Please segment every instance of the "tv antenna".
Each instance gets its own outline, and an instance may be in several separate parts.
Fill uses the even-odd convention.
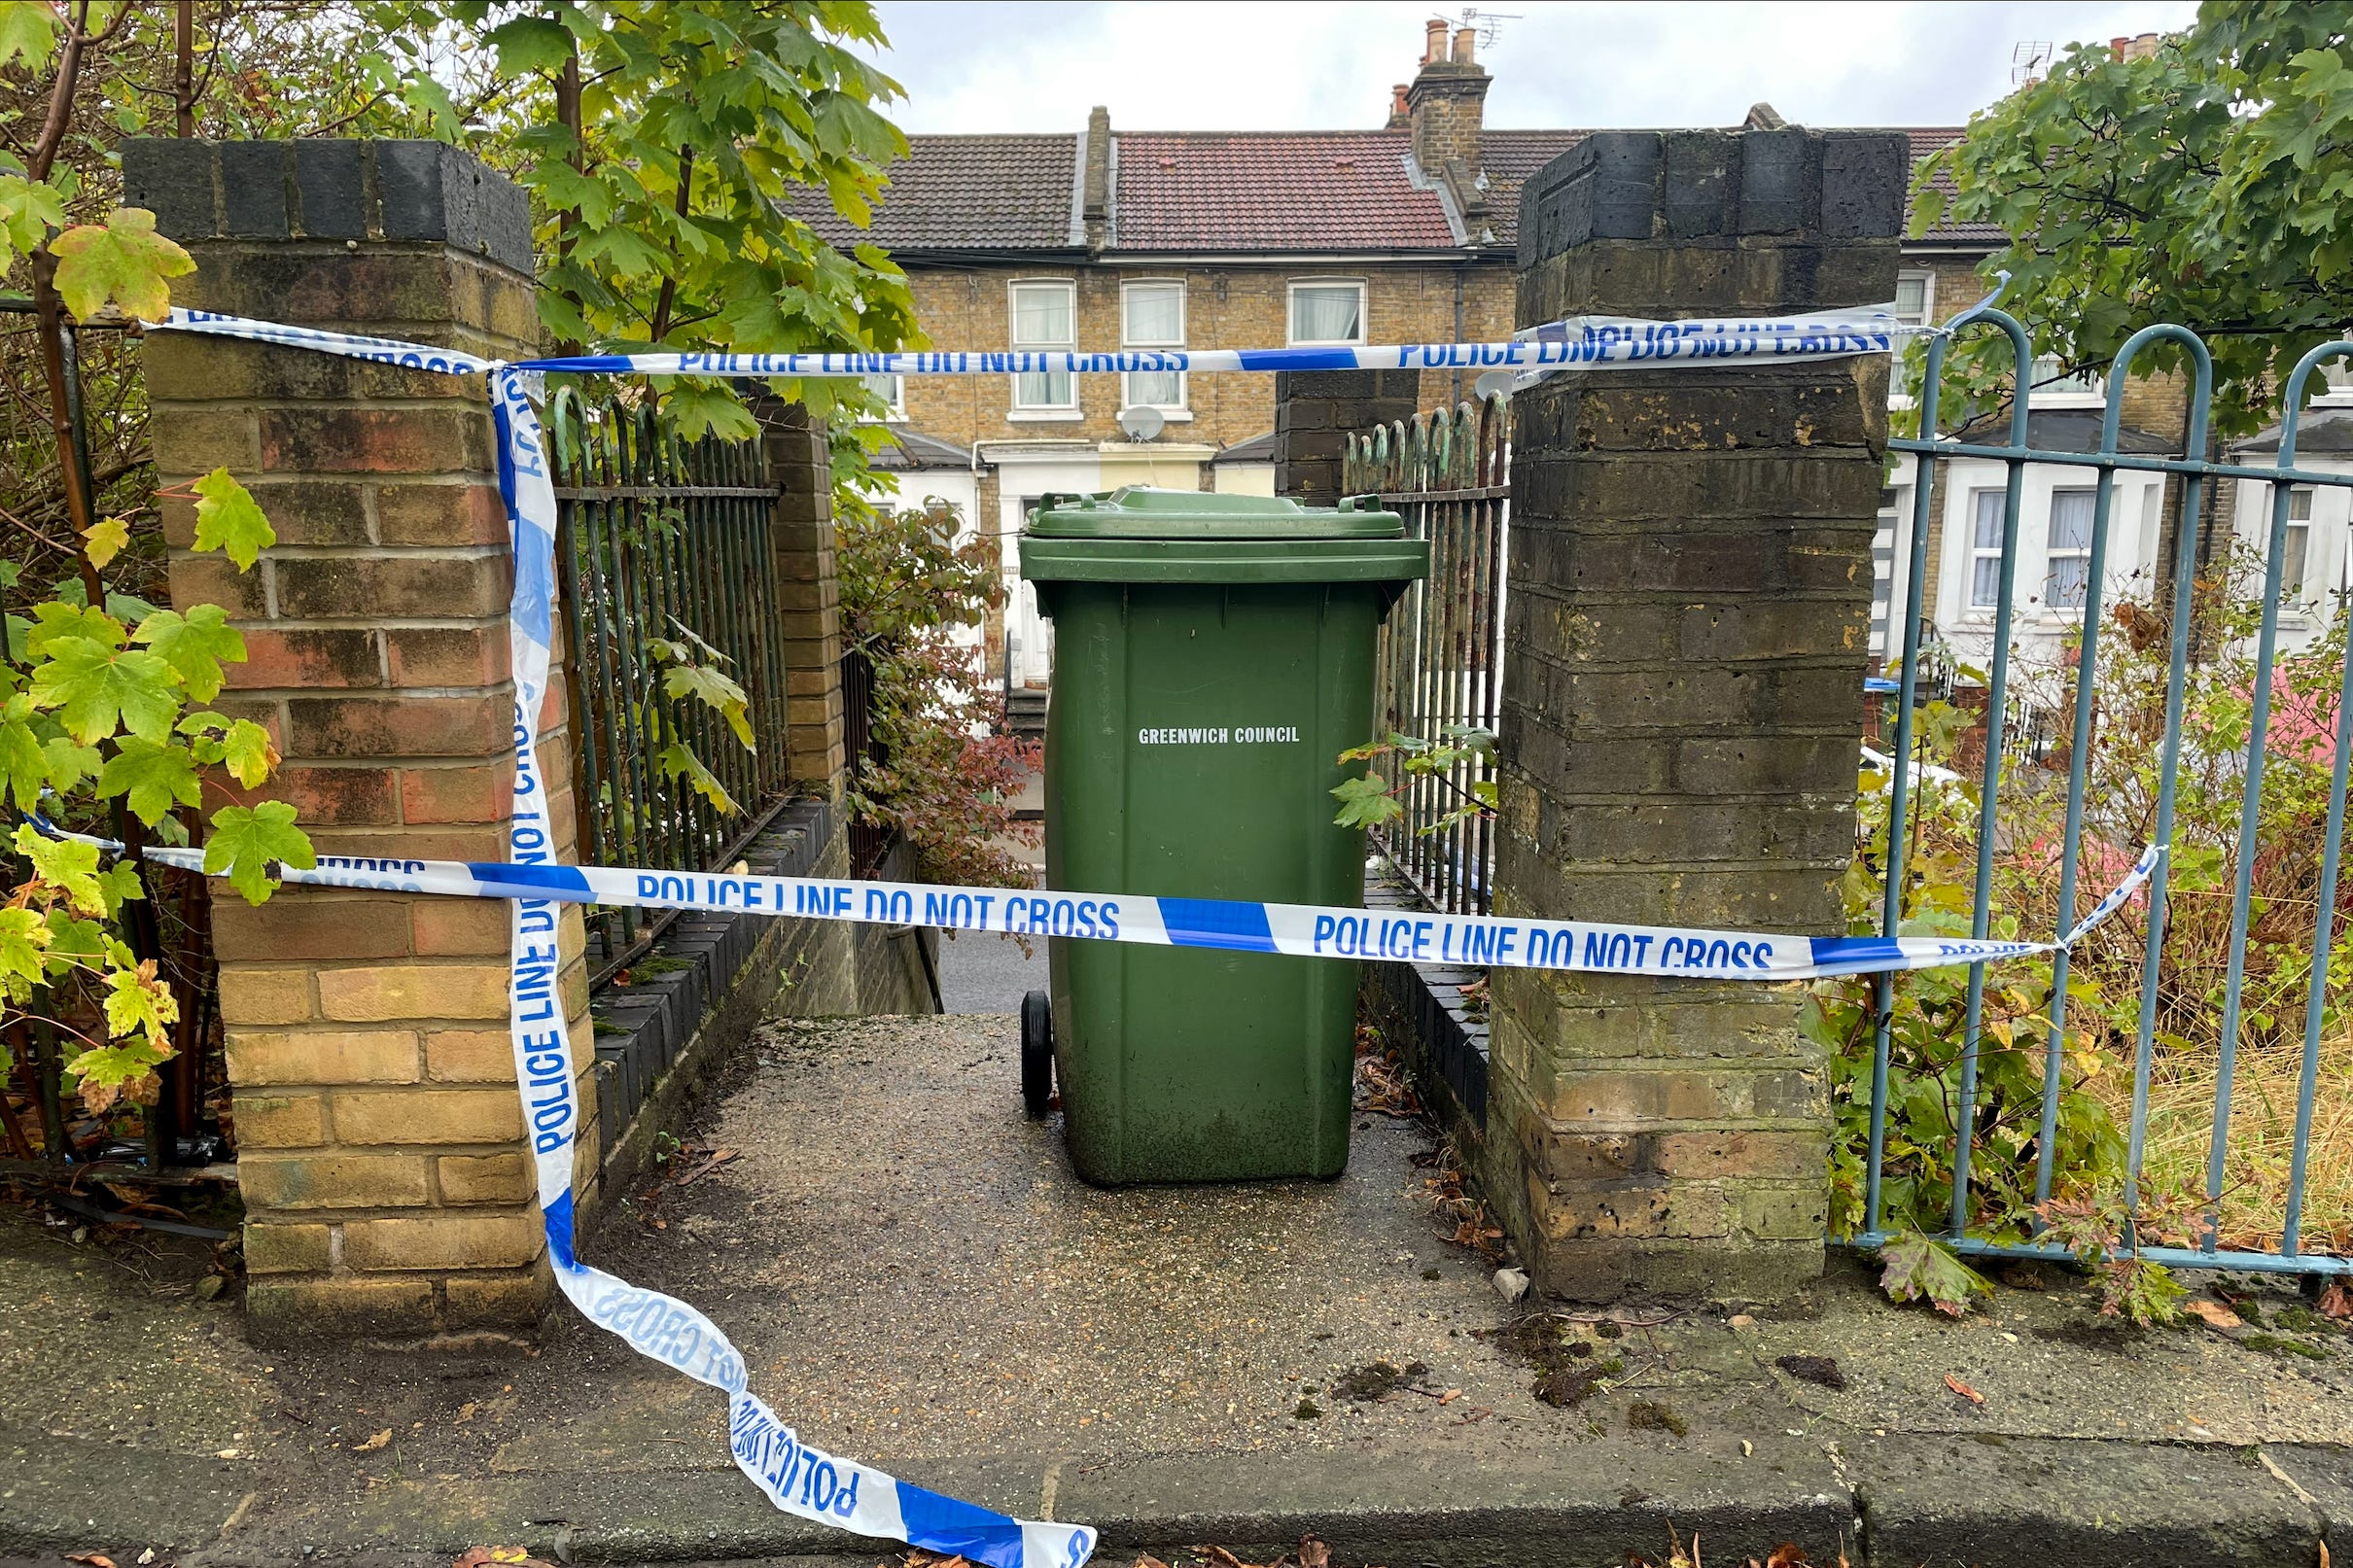
[[[2014,46],[2011,79],[2013,86],[2019,86],[2046,76],[2054,58],[2054,44],[2049,41],[2021,41]]]
[[[1466,7],[1460,13],[1461,24],[1478,28],[1479,43],[1482,49],[1492,49],[1496,42],[1504,22],[1525,19],[1523,15],[1488,12]]]

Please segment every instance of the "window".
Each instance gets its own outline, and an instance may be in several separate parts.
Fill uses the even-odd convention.
[[[1130,349],[1181,349],[1185,339],[1185,291],[1182,282],[1146,282],[1126,284],[1122,291],[1123,347]],[[1163,409],[1182,409],[1185,404],[1185,374],[1180,370],[1128,372],[1124,378],[1122,407],[1148,406]]]
[[[860,378],[865,389],[879,399],[884,407],[883,419],[896,421],[906,417],[903,400],[903,377],[897,374],[877,373],[864,375]]]
[[[2090,546],[2092,539],[2095,492],[2090,489],[2056,489],[2053,494],[2049,528],[2044,598],[2046,609],[2082,610],[2087,604]]]
[[[2308,485],[2290,488],[2281,577],[2283,604],[2303,597],[2311,533],[2311,518],[2314,489]]]
[[[1365,343],[1365,285],[1360,281],[1320,280],[1292,284],[1289,294],[1289,343],[1295,346],[1323,345],[1353,345]]]
[[[1926,272],[1907,272],[1898,274],[1894,313],[1898,321],[1909,326],[1925,326],[1930,322],[1933,305],[1933,275]],[[1891,369],[1890,400],[1892,406],[1909,407],[1916,389],[1912,383],[1912,374],[1900,345]]]
[[[2086,370],[2063,375],[2063,361],[2055,355],[2043,355],[2033,360],[2029,374],[2032,404],[2059,403],[2103,400],[2106,392],[2106,377],[2097,370]]]
[[[2315,403],[2326,406],[2342,406],[2353,402],[2353,363],[2345,359],[2332,359],[2318,366],[2318,375],[2323,384],[2314,397]]]
[[[1997,609],[2002,581],[2003,557],[2002,553],[2005,490],[1982,489],[1971,492],[1973,518],[1971,540],[1970,609]]]
[[[1075,347],[1074,321],[1074,284],[1067,281],[1015,282],[1010,287],[1011,347],[1016,350],[1072,351]],[[1015,410],[1072,411],[1076,406],[1073,377],[1067,368],[1017,373],[1013,379],[1013,406]]]

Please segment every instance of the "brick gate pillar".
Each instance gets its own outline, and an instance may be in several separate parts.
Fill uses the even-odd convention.
[[[1885,359],[1560,374],[1516,399],[1497,912],[1822,934],[1844,931],[1838,882],[1851,856],[1877,507],[1886,429]],[[1830,1117],[1824,1060],[1797,1029],[1802,989],[1499,969],[1493,981],[1490,1135],[1483,1173],[1541,1288],[1583,1300],[1647,1292],[1763,1298],[1804,1287],[1822,1268]],[[1523,195],[1518,320],[1525,326],[1590,311],[1650,318],[1776,313],[1892,299],[1910,159],[1900,133],[1617,132],[1594,136],[1528,181]]]
[[[224,464],[250,487],[279,540],[249,574],[190,551],[191,504],[166,501],[173,603],[227,605],[250,650],[217,707],[265,723],[286,759],[272,792],[294,802],[321,854],[502,859],[513,751],[507,617],[512,571],[483,384],[309,352],[158,332],[144,347],[158,480],[175,486]],[[300,1334],[417,1340],[528,1328],[549,1291],[506,1029],[506,904],[288,888],[259,909],[227,894],[215,900],[215,938],[244,1199],[250,1326],[263,1339]],[[518,357],[537,343],[529,213],[523,192],[465,156],[431,142],[134,143],[123,153],[127,202],[148,207],[198,261],[174,297],[191,306]],[[561,925],[562,979],[583,1108],[581,1181],[592,1183],[598,1143],[580,921],[572,909]],[[542,752],[551,781],[571,779],[560,671],[542,724]],[[563,794],[549,804],[562,856],[570,859],[573,812]]]

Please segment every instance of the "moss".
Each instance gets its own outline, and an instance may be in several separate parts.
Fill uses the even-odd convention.
[[[1318,1419],[1323,1412],[1313,1399],[1302,1396],[1293,1412],[1294,1419],[1299,1420]]]
[[[1628,1408],[1627,1422],[1629,1430],[1664,1430],[1681,1438],[1688,1434],[1688,1422],[1681,1414],[1663,1403],[1637,1400]]]
[[[2237,1342],[2246,1346],[2277,1355],[2292,1355],[2313,1360],[2330,1360],[2330,1353],[2325,1349],[2297,1341],[2265,1333],[2242,1335]]]

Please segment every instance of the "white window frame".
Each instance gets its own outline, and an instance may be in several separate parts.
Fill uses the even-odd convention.
[[[1184,349],[1189,326],[1189,290],[1183,278],[1154,278],[1125,279],[1121,285],[1120,307],[1121,342],[1124,350]],[[1178,305],[1177,332],[1174,341],[1150,341],[1136,338],[1130,334],[1128,305],[1132,292],[1142,289],[1175,289]],[[1173,402],[1143,403],[1135,396],[1133,378],[1138,372],[1121,373],[1121,407],[1149,406],[1161,412],[1168,420],[1189,421],[1189,373],[1181,371],[1171,372],[1176,376],[1176,397]]]
[[[2327,406],[2339,407],[2353,405],[2353,359],[2339,358],[2326,361],[2316,367],[2315,375],[2324,383],[2312,400],[2312,406]]]
[[[1310,277],[1293,280],[1286,289],[1286,342],[1293,347],[1343,346],[1363,346],[1369,343],[1369,292],[1366,279],[1344,277]],[[1353,337],[1329,339],[1304,338],[1294,335],[1298,295],[1302,289],[1329,289],[1351,287],[1358,294],[1357,333]]]
[[[2312,547],[2317,535],[2312,525],[2317,487],[2309,485],[2294,485],[2289,488],[2288,517],[2283,542],[2283,568],[2281,602],[2284,609],[2301,609],[2307,601],[2319,597],[2310,591],[2313,585],[2313,566]],[[2286,561],[2293,557],[2287,544],[2300,533],[2301,544],[2298,580],[2292,581],[2285,575]],[[2297,516],[2299,502],[2302,505],[2302,516]]]
[[[1007,344],[1015,350],[1075,351],[1077,325],[1076,280],[1057,277],[1025,277],[1007,281]],[[1051,287],[1063,291],[1070,302],[1071,337],[1062,343],[1021,343],[1017,338],[1018,303],[1021,290]],[[1016,421],[1067,421],[1082,419],[1077,373],[1068,372],[1069,401],[1062,402],[1026,402],[1022,397],[1022,372],[1009,375],[1009,419]],[[1054,372],[1030,372],[1050,375]]]
[[[2104,372],[2079,371],[2078,377],[2090,377],[2091,384],[2060,385],[2045,387],[2036,384],[2060,370],[2060,362],[2056,356],[2037,356],[2028,368],[2027,383],[2030,390],[2030,406],[2034,408],[2074,408],[2104,407],[2107,395],[2107,378]]]
[[[2081,616],[2084,607],[2057,604],[2051,596],[2055,563],[2061,559],[2081,559],[2085,564],[2087,600],[2090,589],[2089,577],[2092,530],[2096,528],[2097,488],[2086,486],[2056,486],[2051,491],[2044,523],[2044,564],[2040,609],[2049,614]],[[2053,533],[2057,517],[2059,497],[2079,494],[2088,498],[2094,514],[2089,519],[2084,544],[2080,547],[2059,548],[2054,545]]]
[[[1935,320],[1936,274],[1927,269],[1903,269],[1898,272],[1899,296],[1898,321],[1920,326],[1931,325]],[[1899,377],[1903,369],[1901,344],[1891,366],[1889,389],[1889,405],[1891,409],[1908,409],[1915,405],[1916,396],[1903,388]],[[1914,323],[1900,308],[1900,288],[1903,282],[1917,280],[1921,285],[1921,303],[1917,322]]]
[[[860,377],[860,382],[870,390],[875,390],[873,383],[886,380],[890,386],[885,396],[886,408],[880,417],[867,415],[867,422],[900,423],[907,419],[904,399],[905,375],[894,373],[876,373]]]
[[[1991,614],[1998,610],[1999,577],[1998,567],[1995,584],[1996,600],[1982,604],[1977,599],[1978,564],[1982,559],[1990,558],[1999,563],[2002,551],[1999,538],[1989,546],[1980,542],[1979,526],[1985,497],[1992,498],[1997,516],[2006,497],[2006,488],[2002,486],[1981,486],[1968,491],[1966,519],[1967,564],[1962,588],[1965,612],[1973,614]]]

